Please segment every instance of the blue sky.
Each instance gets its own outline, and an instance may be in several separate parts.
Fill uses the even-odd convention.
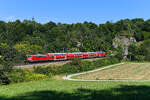
[[[149,3],[150,5],[150,0],[0,0],[0,20],[7,21],[12,21],[18,19],[22,20],[25,19],[31,19],[34,17],[36,21],[40,22],[41,23],[45,23],[51,21],[65,23],[74,23],[87,21],[91,21],[98,24],[103,23],[107,21],[111,21],[113,22],[117,21],[121,19],[130,18],[130,19],[135,18],[143,18],[146,20],[150,18],[150,8]]]

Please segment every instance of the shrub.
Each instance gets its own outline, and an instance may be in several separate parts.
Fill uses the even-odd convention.
[[[78,64],[75,64],[71,62],[72,63],[68,63],[64,65],[61,67],[59,67],[57,73],[61,74],[66,73],[68,74],[73,73],[81,72],[91,70],[95,68],[94,64],[92,63],[94,62],[88,61],[82,61]]]
[[[94,61],[94,63],[93,61],[94,65],[96,68],[108,65],[118,63],[120,62],[119,59],[118,59],[114,57],[109,57],[111,58],[106,58]]]
[[[111,63],[109,64],[113,64],[121,62],[118,60],[120,59],[114,58],[116,57],[112,57],[108,59]]]
[[[119,63],[120,62],[119,59],[112,57],[110,58],[106,58],[94,61],[93,62],[89,61],[81,61],[80,63],[76,64],[73,63],[73,62],[65,64],[57,69],[57,74],[61,74],[65,73],[66,74],[67,73],[68,74],[80,72],[91,70],[96,68],[112,64]]]
[[[14,69],[9,75],[9,79],[11,83],[17,83],[27,81],[31,81],[43,79],[48,77],[47,76],[43,74],[39,74],[32,72],[26,71],[28,70],[20,69]]]
[[[71,63],[66,63],[68,64],[65,64],[62,66],[58,68],[57,73],[58,74],[69,73],[67,74],[74,73],[80,72],[80,68],[79,65],[75,65]]]
[[[96,67],[104,66],[104,59],[99,59],[101,60],[97,60],[93,62],[95,67],[98,68]]]
[[[3,63],[5,62],[1,61],[0,68],[0,84],[9,84],[10,82],[9,77],[8,73],[9,75],[9,71],[10,73],[12,69],[12,65],[7,62],[8,63]]]
[[[75,58],[71,59],[71,63],[74,65],[80,65],[81,61],[81,59],[77,57],[73,57]]]
[[[36,73],[43,74],[49,76],[50,74],[51,73],[53,74],[50,75],[54,74],[56,74],[55,68],[54,70],[52,67],[46,67],[44,68],[43,66],[43,68],[39,66],[40,67],[34,67],[34,73]]]
[[[93,63],[94,62],[88,61],[82,61],[79,67],[80,68],[80,72],[91,70],[96,68]]]
[[[135,59],[138,61],[144,61],[145,60],[145,56],[141,55],[137,55],[136,57],[135,55]]]
[[[43,79],[47,78],[47,76],[43,74],[40,74],[27,72],[25,75],[25,81],[31,81]]]
[[[9,78],[9,79],[11,83],[15,83],[24,82],[25,80],[25,70],[21,69],[15,69],[10,73]]]
[[[8,77],[8,74],[4,72],[1,72],[0,70],[0,84],[4,84],[5,85],[10,83],[10,81]]]

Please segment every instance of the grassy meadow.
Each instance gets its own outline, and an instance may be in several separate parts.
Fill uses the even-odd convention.
[[[43,80],[30,82],[21,83],[8,85],[9,86],[1,86],[0,89],[0,100],[146,100],[150,99],[150,86],[149,82],[77,82],[60,80],[52,79],[47,79]]]
[[[91,73],[81,75],[76,77],[76,78],[90,80],[100,79],[111,80],[150,80],[150,63],[132,63],[134,62],[130,63],[130,62],[122,65],[116,66],[114,66],[114,67],[99,71]]]

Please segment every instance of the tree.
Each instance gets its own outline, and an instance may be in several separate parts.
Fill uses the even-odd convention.
[[[117,52],[115,56],[121,60],[122,60],[124,56],[124,52],[122,46],[118,46],[116,50]]]
[[[141,49],[141,46],[139,45],[132,44],[131,46],[130,44],[128,51],[129,49],[129,53],[128,57],[131,61],[135,60],[140,61],[144,61],[145,60],[145,56],[141,53],[143,53]]]
[[[19,43],[21,44],[17,44],[13,47],[20,53],[26,54],[24,55],[27,56],[33,54],[44,53],[44,50],[41,46],[37,45],[31,45],[28,43]]]
[[[146,57],[144,58],[148,61],[150,61],[150,38],[149,40],[145,40],[141,46],[142,51],[143,53],[142,54]]]
[[[144,40],[150,39],[150,32],[147,32],[143,31],[142,33]]]

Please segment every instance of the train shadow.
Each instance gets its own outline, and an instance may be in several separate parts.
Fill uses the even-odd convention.
[[[104,90],[98,90],[90,89],[80,88],[75,90],[71,92],[67,92],[49,91],[37,91],[31,92],[18,96],[10,98],[0,97],[0,100],[149,100],[150,98],[150,86],[138,86],[132,85],[130,86],[126,85],[122,85],[118,87],[120,88],[115,88]]]

